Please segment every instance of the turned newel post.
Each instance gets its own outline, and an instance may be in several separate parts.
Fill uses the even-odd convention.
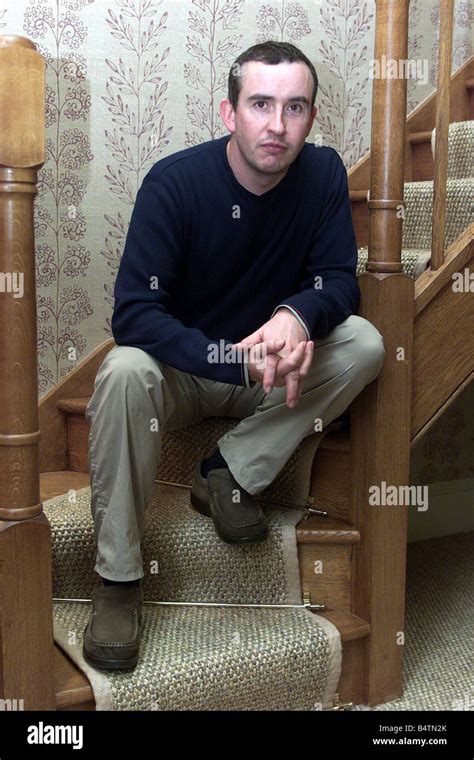
[[[38,170],[45,161],[44,98],[44,62],[33,43],[22,37],[0,36],[0,322],[2,329],[0,340],[0,520],[17,520],[34,517],[42,512],[39,494],[38,453],[38,419],[36,311],[33,210]]]
[[[401,256],[403,208],[405,130],[406,120],[408,13],[409,0],[376,0],[375,59],[379,77],[373,79],[370,192],[369,197],[369,247],[367,271],[360,276],[361,302],[359,313],[375,325],[384,338],[386,357],[379,378],[364,389],[351,407],[351,510],[361,535],[361,542],[355,551],[352,611],[370,623],[371,632],[366,645],[364,665],[365,681],[365,701],[373,704],[394,699],[402,693],[402,675],[404,632],[405,575],[408,506],[373,502],[374,487],[383,493],[384,486],[409,486],[412,355],[414,308],[414,280],[402,271]]]
[[[50,527],[42,509],[39,487],[39,447],[36,308],[33,201],[36,193],[37,172],[45,161],[45,65],[33,42],[21,36],[0,35],[0,411],[0,695],[2,699],[23,700],[24,709],[54,709],[52,600]]]

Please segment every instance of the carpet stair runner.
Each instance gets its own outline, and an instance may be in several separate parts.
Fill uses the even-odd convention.
[[[139,663],[133,671],[115,672],[91,668],[82,660],[82,635],[90,613],[90,605],[82,602],[54,602],[55,639],[91,680],[97,709],[136,710],[247,710],[258,709],[319,710],[331,707],[339,678],[341,663],[341,640],[336,626],[302,606],[295,528],[305,514],[303,509],[264,506],[269,523],[269,537],[263,544],[237,547],[226,544],[217,537],[212,521],[195,512],[189,504],[189,489],[157,483],[146,516],[142,552],[145,574],[143,585],[145,601],[200,602],[223,605],[269,605],[273,607],[145,605]],[[90,508],[90,488],[50,500],[43,505],[52,529],[54,599],[88,599],[97,579],[93,571],[95,555],[94,534]]]
[[[52,527],[53,588],[54,604],[54,638],[90,680],[98,710],[319,710],[332,708],[341,669],[341,636],[333,622],[303,605],[295,527],[308,514],[311,468],[317,448],[329,429],[305,438],[274,482],[259,497],[269,521],[269,539],[259,545],[235,547],[222,542],[215,533],[212,521],[195,512],[189,504],[189,488],[195,463],[211,453],[219,437],[239,422],[235,419],[214,417],[183,430],[163,434],[163,452],[145,524],[142,551],[144,566],[144,618],[139,663],[132,671],[109,671],[90,667],[82,658],[82,635],[90,614],[90,596],[99,579],[94,571],[95,546],[89,487],[47,500],[43,507]],[[472,221],[474,126],[473,121],[449,125],[449,141],[446,243],[447,247]],[[405,213],[402,260],[404,271],[416,279],[429,264],[431,239],[433,182],[405,183]],[[82,415],[87,400],[64,400],[64,411]],[[365,268],[367,248],[358,249],[358,276]],[[344,418],[332,424],[334,430],[344,426]]]

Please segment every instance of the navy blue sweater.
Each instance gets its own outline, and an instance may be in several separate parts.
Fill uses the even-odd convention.
[[[357,254],[344,165],[335,150],[306,143],[282,180],[273,189],[258,196],[244,188],[236,179],[227,159],[226,148],[229,135],[175,153],[158,161],[145,177],[138,192],[115,285],[115,305],[111,326],[116,343],[141,348],[159,361],[190,374],[234,385],[249,385],[246,361],[241,352],[230,353],[225,347],[246,337],[271,318],[277,309],[285,304],[300,321],[309,339],[323,338],[335,327],[358,309],[360,294],[355,274]],[[219,347],[218,362],[210,349]]]

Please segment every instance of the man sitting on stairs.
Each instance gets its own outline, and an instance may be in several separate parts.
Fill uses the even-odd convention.
[[[265,515],[254,498],[274,480],[303,439],[314,432],[317,419],[323,428],[343,413],[364,387],[378,376],[384,359],[383,338],[371,323],[355,315],[360,297],[356,276],[357,251],[348,193],[346,171],[336,150],[305,143],[316,114],[317,75],[309,59],[293,44],[268,41],[251,47],[237,58],[229,73],[228,98],[220,102],[220,114],[230,134],[180,151],[159,160],[145,176],[136,199],[116,283],[112,328],[116,344],[100,366],[88,409],[92,505],[97,553],[95,569],[104,583],[93,592],[93,613],[84,633],[83,655],[94,667],[133,668],[138,660],[144,572],[140,549],[145,510],[155,481],[161,450],[161,432],[180,429],[211,416],[238,417],[241,422],[220,438],[214,454],[197,465],[191,489],[191,505],[212,519],[220,539],[236,545],[261,541],[268,535]]]

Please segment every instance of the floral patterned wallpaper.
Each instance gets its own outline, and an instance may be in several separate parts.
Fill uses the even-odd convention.
[[[0,34],[20,34],[33,40],[46,61],[46,162],[40,171],[35,210],[38,310],[39,393],[44,394],[110,334],[114,283],[136,194],[148,169],[163,156],[227,133],[219,115],[219,101],[226,96],[228,70],[240,51],[267,38],[296,43],[314,63],[321,83],[316,104],[320,109],[309,139],[337,148],[348,169],[370,149],[371,82],[368,63],[373,54],[375,7],[373,0],[312,0],[263,2],[256,0],[17,0],[0,0]],[[408,81],[409,111],[432,91],[436,80],[438,0],[411,0],[409,57],[426,59],[430,72],[425,81]],[[453,65],[456,69],[472,54],[470,30],[474,14],[468,0],[456,0]]]

